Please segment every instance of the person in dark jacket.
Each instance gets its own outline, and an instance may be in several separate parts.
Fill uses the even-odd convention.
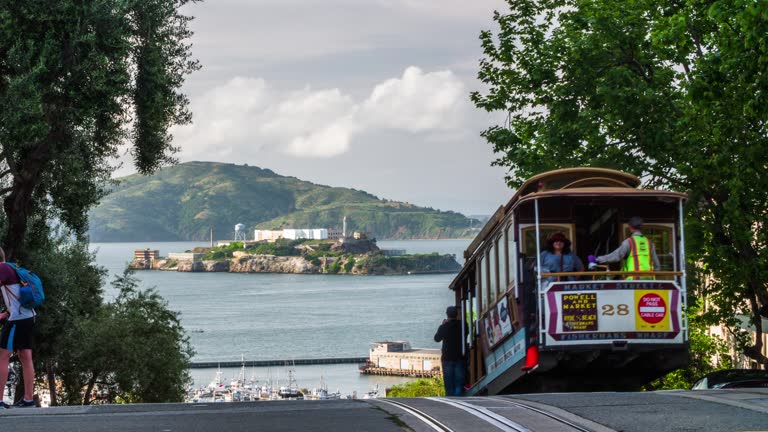
[[[442,364],[444,383],[446,396],[461,396],[463,392],[465,369],[464,355],[463,354],[462,324],[458,317],[458,309],[454,306],[449,306],[446,311],[447,317],[439,327],[434,337],[435,342],[442,342]]]

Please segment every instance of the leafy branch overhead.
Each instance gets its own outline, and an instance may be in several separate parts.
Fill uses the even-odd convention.
[[[140,173],[150,173],[173,160],[174,149],[168,130],[172,125],[190,122],[186,96],[179,91],[185,76],[199,67],[190,54],[188,23],[190,19],[177,11],[189,0],[71,1],[52,2],[23,2],[3,1],[0,14],[0,136],[4,207],[7,223],[4,243],[11,257],[22,254],[28,219],[37,212],[59,219],[79,235],[87,229],[87,212],[104,194],[114,167],[111,161],[120,156],[120,147],[126,144]]]
[[[472,93],[472,100],[480,109],[507,114],[507,122],[488,128],[483,134],[498,156],[494,164],[508,167],[508,184],[518,187],[526,177],[546,170],[574,166],[597,166],[623,170],[640,176],[647,186],[682,190],[689,193],[687,227],[690,261],[709,276],[696,294],[706,295],[715,306],[705,312],[712,321],[731,324],[745,354],[768,367],[768,359],[762,353],[762,327],[757,325],[756,338],[748,338],[735,319],[742,314],[754,326],[768,307],[768,231],[764,225],[768,209],[768,136],[766,132],[768,81],[765,71],[768,64],[768,2],[700,1],[659,2],[651,0],[507,0],[508,9],[494,16],[498,31],[484,31],[480,38],[485,55],[480,64],[479,79],[487,85],[487,91]]]

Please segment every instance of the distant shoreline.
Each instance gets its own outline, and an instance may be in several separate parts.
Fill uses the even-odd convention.
[[[343,254],[323,256],[249,254],[241,251],[231,258],[206,259],[190,252],[183,257],[171,257],[134,258],[129,267],[134,270],[174,271],[179,272],[297,274],[387,275],[448,274],[457,273],[461,268],[454,255],[437,253],[388,256],[380,252]]]

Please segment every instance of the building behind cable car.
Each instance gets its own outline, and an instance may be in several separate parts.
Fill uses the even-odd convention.
[[[619,171],[595,168],[572,168],[543,173],[526,181],[507,204],[499,208],[464,253],[466,261],[461,271],[450,284],[466,325],[469,395],[545,391],[625,390],[634,389],[686,364],[688,360],[688,332],[684,309],[686,304],[684,238],[682,218],[685,194],[671,191],[640,189],[640,178]],[[635,215],[645,220],[642,232],[654,245],[661,267],[643,273],[623,271],[621,262],[606,268],[576,273],[544,272],[538,261],[546,239],[554,233],[563,233],[571,242],[571,250],[586,263],[588,255],[604,255],[616,249],[630,234],[628,222]]]

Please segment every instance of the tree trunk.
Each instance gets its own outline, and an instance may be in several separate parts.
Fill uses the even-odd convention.
[[[5,200],[4,207],[8,223],[4,244],[7,261],[18,261],[23,250],[23,246],[26,232],[28,217],[29,199],[24,198],[25,194],[20,193],[15,186],[13,191]]]
[[[13,161],[9,155],[6,160],[8,164],[12,169],[13,175],[12,189],[9,195],[4,200],[4,208],[8,224],[4,244],[7,261],[17,261],[23,257],[24,251],[23,247],[28,223],[28,219],[32,211],[33,194],[40,180],[40,174],[50,159],[51,146],[48,140],[57,139],[62,139],[64,135],[55,128],[49,134],[46,140],[40,143],[23,158]]]
[[[24,396],[24,386],[23,369],[20,364],[17,375],[18,379],[16,383],[16,389],[15,387],[13,402],[15,403],[21,400]]]
[[[50,406],[58,406],[56,379],[53,367],[52,361],[48,360],[46,363],[46,370],[49,389],[50,397]]]
[[[32,208],[32,199],[34,190],[38,182],[37,178],[39,174],[39,170],[40,164],[38,163],[24,169],[24,171],[14,178],[11,192],[4,200],[4,209],[8,223],[4,243],[6,258],[7,261],[17,261],[23,257],[24,243],[29,218]]]
[[[90,397],[93,390],[99,374],[97,371],[94,371],[91,378],[88,383],[85,393],[83,397],[83,401],[82,405],[89,405],[91,401]]]

